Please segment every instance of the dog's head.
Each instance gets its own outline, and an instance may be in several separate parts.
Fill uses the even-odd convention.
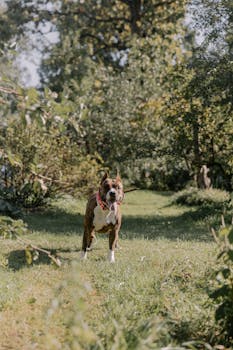
[[[101,181],[100,186],[99,192],[102,200],[107,203],[110,204],[117,203],[121,203],[124,197],[123,186],[120,176],[118,174],[115,179],[109,178],[107,173],[106,172]]]

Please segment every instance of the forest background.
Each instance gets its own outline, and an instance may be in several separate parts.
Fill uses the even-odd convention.
[[[88,192],[96,186],[101,172],[107,168],[114,173],[119,170],[127,185],[160,190],[178,190],[190,185],[194,185],[201,167],[207,164],[212,186],[231,191],[233,184],[233,111],[232,106],[233,64],[233,3],[229,0],[195,0],[191,1],[177,0],[79,0],[49,1],[8,0],[0,3],[0,153],[2,192],[7,199],[27,207],[42,205],[45,199],[60,191],[79,195]],[[38,61],[36,86],[26,67],[30,59]]]
[[[133,349],[230,349],[233,343],[233,228],[232,224],[233,146],[233,1],[227,0],[0,0],[0,233],[1,237],[0,276],[1,346],[14,349]],[[105,261],[106,237],[101,237],[97,246],[84,264],[80,264],[79,255],[83,229],[83,217],[86,200],[82,197],[98,187],[99,179],[107,169],[113,177],[120,171],[126,189],[138,188],[143,190],[126,194],[124,202],[124,218],[120,237],[123,249],[119,251],[116,264],[112,266]],[[207,171],[204,183],[200,181],[201,169]],[[31,61],[36,62],[32,72]],[[51,262],[60,269],[52,268]]]

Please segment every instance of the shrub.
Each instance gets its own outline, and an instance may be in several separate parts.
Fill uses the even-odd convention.
[[[0,216],[0,236],[4,238],[5,239],[14,239],[18,237],[16,236],[20,236],[24,234],[28,233],[28,229],[26,224],[21,220],[15,220],[9,217],[5,216]]]
[[[20,209],[16,206],[12,204],[12,203],[5,199],[0,198],[0,215],[4,215],[9,216],[15,218],[19,217],[21,214],[21,213]],[[1,195],[1,190],[0,192],[0,197]]]
[[[196,188],[190,187],[192,188],[185,189],[181,191],[180,191],[173,196],[173,203],[191,206],[197,206],[212,207],[217,209],[221,209],[226,206],[230,203],[230,194],[227,192],[222,190],[216,189],[209,189],[201,190]]]
[[[4,135],[0,135],[0,198],[12,204],[28,208],[38,207],[43,205],[58,192],[67,192],[78,195],[85,194],[97,185],[98,178],[98,174],[102,169],[102,160],[97,154],[93,155],[88,155],[78,146],[76,141],[72,139],[68,133],[67,127],[65,123],[61,121],[61,125],[55,120],[51,120],[48,125],[39,126],[37,120],[28,125],[23,125],[21,119],[18,121],[13,119],[4,130]]]

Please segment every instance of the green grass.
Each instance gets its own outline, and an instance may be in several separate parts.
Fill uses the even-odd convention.
[[[23,248],[17,241],[1,240],[0,269],[0,349],[75,349],[159,349],[165,347],[181,347],[184,342],[193,340],[210,341],[214,327],[213,308],[209,306],[206,292],[213,268],[216,264],[216,247],[207,228],[207,221],[216,222],[216,217],[210,216],[210,212],[193,207],[188,207],[171,204],[172,198],[171,193],[158,193],[146,191],[138,191],[127,194],[122,208],[123,220],[120,242],[121,249],[116,253],[116,264],[109,264],[106,259],[108,248],[108,237],[99,233],[97,244],[84,263],[79,261],[82,236],[82,226],[85,201],[68,198],[58,200],[50,210],[25,214],[24,218],[32,233],[25,238],[42,247],[57,252],[62,259],[62,267],[58,269],[51,265],[48,259],[43,255],[33,266],[26,266]]]

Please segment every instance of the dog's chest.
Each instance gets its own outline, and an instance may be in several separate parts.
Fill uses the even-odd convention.
[[[117,211],[116,207],[115,210],[104,210],[98,205],[97,205],[94,210],[94,218],[93,223],[95,230],[96,231],[100,231],[105,227],[111,224],[115,225],[117,220],[116,219]]]

